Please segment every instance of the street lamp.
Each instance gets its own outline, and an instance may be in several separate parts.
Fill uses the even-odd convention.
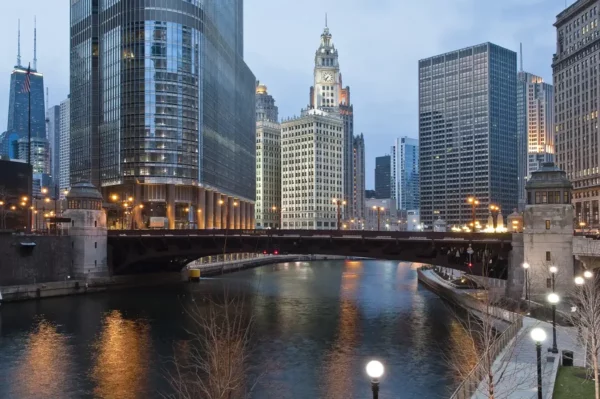
[[[48,193],[48,189],[46,187],[42,187],[44,188],[41,188],[41,192],[42,194],[46,194]]]
[[[381,212],[385,210],[385,209],[386,208],[382,207],[373,206],[373,210],[376,210],[377,212],[377,231],[380,231],[380,220]]]
[[[593,277],[593,273],[589,270],[585,270],[587,271],[584,271],[583,276],[587,279],[589,279]]]
[[[552,292],[555,292],[555,278],[557,271],[558,273],[558,268],[555,266],[551,266],[550,265],[549,270],[551,274],[551,280]]]
[[[529,289],[528,274],[528,270],[530,266],[526,261],[522,266],[524,268],[525,274],[525,299],[528,300],[529,300]]]
[[[379,380],[384,373],[384,367],[382,363],[376,360],[372,360],[367,364],[366,369],[367,374],[371,379],[371,384],[373,399],[378,399],[379,385]]]
[[[346,200],[332,199],[332,202],[337,205],[337,230],[340,230],[341,216],[341,209],[340,209],[342,205],[346,205]]]
[[[500,211],[500,207],[493,204],[489,206],[489,208],[492,215],[492,219],[493,223],[492,227],[495,229],[497,226],[497,216]]]
[[[574,281],[577,286],[582,286],[585,282],[584,278],[580,276],[576,276],[578,277],[575,277]]]
[[[547,298],[549,303],[551,303],[552,307],[552,314],[553,336],[553,344],[552,348],[547,351],[557,354],[558,352],[556,340],[556,305],[559,301],[560,300],[559,296],[555,293],[550,293]]]
[[[475,213],[476,211],[476,206],[479,205],[479,200],[472,196],[467,198],[467,201],[470,205],[471,203],[472,211],[472,223],[473,231],[475,230],[476,220],[475,221],[476,217]]]
[[[546,338],[546,334],[544,330],[540,328],[534,328],[531,332],[531,337],[534,341],[536,345],[537,370],[537,381],[538,399],[543,399],[542,392],[542,382],[541,359],[541,344]]]
[[[112,201],[117,201],[119,197],[118,196],[117,194],[112,194],[111,197]]]

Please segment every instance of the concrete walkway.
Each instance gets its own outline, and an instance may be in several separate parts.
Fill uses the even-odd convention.
[[[525,316],[523,326],[517,336],[497,358],[493,365],[495,384],[495,399],[537,399],[537,365],[535,344],[529,335],[533,328],[540,327],[546,332],[547,338],[542,344],[542,393],[544,399],[552,399],[557,370],[561,359],[562,350],[569,350],[574,352],[574,366],[584,366],[584,350],[577,342],[577,329],[570,327],[557,327],[557,346],[559,350],[559,354],[553,354],[547,350],[552,347],[552,327],[551,323],[542,322]],[[477,393],[471,397],[477,399],[488,398],[487,381],[482,381],[479,385]]]

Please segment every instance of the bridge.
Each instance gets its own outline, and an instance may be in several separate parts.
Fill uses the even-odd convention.
[[[512,233],[491,234],[487,233],[357,231],[303,230],[108,230],[108,264],[113,274],[125,274],[164,271],[179,271],[188,263],[198,258],[226,253],[316,254],[346,256],[428,263],[456,268],[471,267],[474,273],[480,274],[484,264],[488,265],[492,277],[506,278],[506,271],[512,247]]]

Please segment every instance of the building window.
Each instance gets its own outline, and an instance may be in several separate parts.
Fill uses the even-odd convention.
[[[568,191],[565,191],[564,194],[564,204],[569,204],[570,200],[569,202],[569,195]]]
[[[545,222],[546,228],[546,230],[549,230],[551,225],[551,221],[550,220],[546,220]]]
[[[546,251],[546,261],[551,261],[551,253],[550,251]]]

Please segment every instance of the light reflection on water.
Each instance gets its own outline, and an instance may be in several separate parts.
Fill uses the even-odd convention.
[[[220,292],[224,285],[243,286],[247,295],[253,295],[254,337],[253,363],[265,372],[253,397],[261,399],[314,398],[339,399],[369,397],[369,383],[364,371],[366,361],[376,356],[386,364],[386,373],[381,383],[380,398],[446,398],[457,383],[444,360],[452,350],[460,350],[466,338],[442,302],[433,294],[417,284],[415,266],[405,263],[374,261],[326,261],[294,263],[262,267],[192,284],[179,285],[4,305],[0,310],[1,323],[0,338],[0,398],[154,398],[168,391],[164,371],[175,347],[185,351],[187,334],[190,322],[182,307],[191,300],[201,303],[208,292]]]

